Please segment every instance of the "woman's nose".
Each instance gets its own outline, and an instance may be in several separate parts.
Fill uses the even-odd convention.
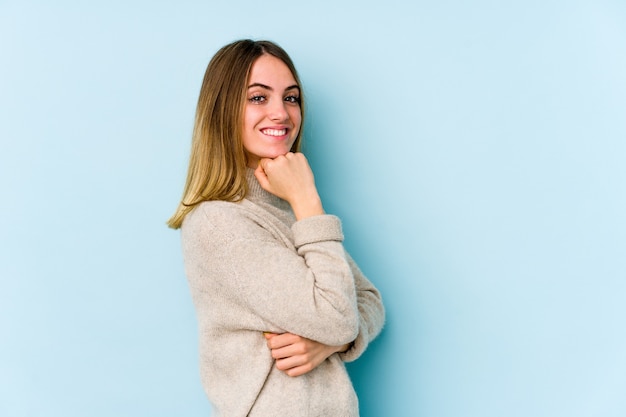
[[[285,107],[285,103],[281,100],[275,100],[271,105],[269,109],[269,118],[274,121],[284,121],[289,117]]]

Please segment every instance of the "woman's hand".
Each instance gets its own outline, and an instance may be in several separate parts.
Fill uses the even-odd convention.
[[[314,182],[314,176],[306,158],[302,153],[289,153],[273,159],[263,158],[259,162],[255,175],[262,188],[290,203],[295,215],[298,220],[317,215],[324,214],[322,204]]]
[[[276,367],[290,376],[295,377],[305,374],[313,370],[331,355],[338,352],[344,352],[348,350],[349,346],[348,344],[341,346],[330,346],[290,333],[279,334],[269,333],[263,333],[267,340],[267,344],[271,351],[272,356],[276,361]]]

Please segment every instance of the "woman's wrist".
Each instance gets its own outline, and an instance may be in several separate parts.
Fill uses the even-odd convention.
[[[325,214],[319,195],[301,198],[290,203],[293,211],[297,220],[301,220],[305,218]]]

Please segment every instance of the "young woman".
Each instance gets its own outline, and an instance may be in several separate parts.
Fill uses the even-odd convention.
[[[299,152],[304,108],[300,81],[291,59],[278,45],[267,41],[240,40],[225,46],[213,57],[207,68],[198,101],[187,180],[181,203],[168,223],[173,228],[182,228],[182,242],[185,268],[199,321],[201,379],[218,417],[333,416],[358,416],[358,402],[343,362],[357,359],[383,327],[384,310],[379,292],[363,275],[344,249],[341,225],[338,218],[325,213],[307,159]]]

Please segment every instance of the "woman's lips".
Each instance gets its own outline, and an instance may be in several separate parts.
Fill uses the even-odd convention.
[[[285,128],[280,129],[268,128],[263,128],[265,129],[261,129],[261,132],[266,135],[274,137],[281,137],[286,135],[287,133],[287,129]]]

